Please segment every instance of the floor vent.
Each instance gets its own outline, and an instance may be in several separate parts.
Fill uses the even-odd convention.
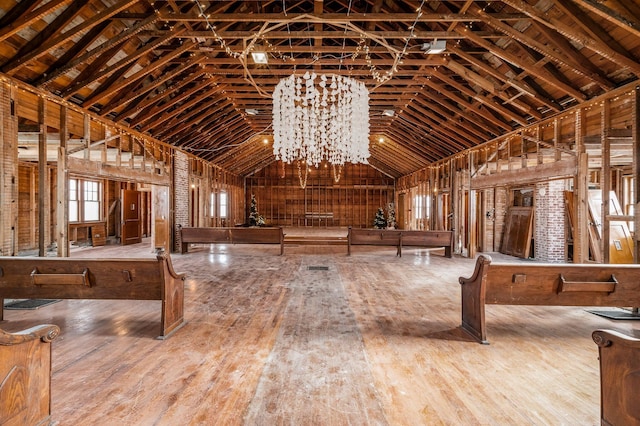
[[[329,269],[329,267],[327,266],[308,266],[308,270],[314,271],[312,270],[319,271],[328,271]]]

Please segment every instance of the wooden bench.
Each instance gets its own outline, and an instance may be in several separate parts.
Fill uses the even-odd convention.
[[[51,341],[57,337],[60,331],[59,327],[47,324],[33,327],[22,331],[10,333],[0,329],[0,425],[43,425],[50,424],[51,406]]]
[[[180,227],[181,254],[188,253],[188,247],[190,243],[211,244],[219,243],[240,244],[280,244],[280,256],[284,251],[284,233],[282,227],[226,227],[222,228],[216,227]]]
[[[72,258],[20,257],[0,257],[0,320],[3,320],[3,303],[5,298],[18,299],[117,299],[140,300],[162,300],[160,339],[164,339],[184,324],[184,275],[175,273],[168,253],[160,253],[156,258],[128,259],[94,259]]]
[[[469,278],[460,277],[462,300],[462,328],[481,343],[487,343],[485,317],[485,304],[518,305],[599,306],[619,307],[638,306],[640,302],[640,265],[602,264],[554,264],[532,263],[493,263],[490,256],[480,255],[477,259],[473,275]]]
[[[453,246],[453,231],[430,231],[382,229],[363,229],[348,227],[348,255],[351,255],[351,245],[364,245],[393,246],[397,248],[396,255],[402,257],[402,246],[414,246],[431,248],[440,247],[444,247],[445,251],[445,256],[451,258]]]
[[[597,330],[592,333],[592,338],[599,348],[600,372],[601,419],[601,425],[640,425],[640,395],[637,391],[640,387],[640,339],[634,338],[612,330]]]

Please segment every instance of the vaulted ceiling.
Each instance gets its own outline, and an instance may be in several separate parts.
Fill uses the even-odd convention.
[[[365,83],[370,91],[371,165],[394,178],[409,174],[437,160],[551,116],[640,77],[640,5],[637,1],[607,0],[399,1],[386,0],[236,1],[0,0],[0,72],[51,93],[105,118],[181,148],[243,177],[275,161],[271,146],[271,93],[281,78],[310,71],[348,75]],[[444,53],[427,54],[426,43],[446,42]],[[261,51],[268,53],[268,64],[254,63],[251,53]]]

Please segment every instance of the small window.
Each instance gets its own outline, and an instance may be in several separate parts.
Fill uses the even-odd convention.
[[[227,194],[226,192],[221,192],[220,195],[220,204],[219,208],[220,218],[227,218],[227,210],[228,204],[227,206],[228,201]]]
[[[209,216],[211,217],[215,217],[215,215],[216,207],[215,209],[216,203],[216,195],[215,193],[211,193],[210,196],[210,211]]]
[[[96,221],[100,220],[100,199],[99,186],[98,182],[92,181],[84,181],[84,221]]]
[[[99,221],[101,218],[101,208],[102,204],[101,197],[101,182],[95,181],[76,179],[69,179],[69,222]]]
[[[79,222],[79,211],[78,186],[78,181],[75,179],[69,179],[69,222]]]

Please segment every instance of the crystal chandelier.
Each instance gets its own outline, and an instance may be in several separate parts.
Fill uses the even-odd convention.
[[[369,94],[364,84],[351,78],[337,75],[321,75],[307,72],[302,76],[292,75],[281,80],[276,87],[273,94],[273,148],[276,159],[288,163],[296,162],[307,170],[310,165],[317,167],[321,161],[327,161],[335,167],[341,168],[346,163],[366,163],[369,156]]]

